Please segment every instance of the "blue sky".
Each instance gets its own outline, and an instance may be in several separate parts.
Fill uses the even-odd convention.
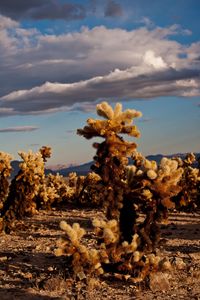
[[[48,165],[63,164],[77,164],[90,161],[95,151],[92,147],[92,142],[76,135],[77,128],[83,127],[88,117],[96,117],[95,105],[104,99],[113,105],[116,102],[122,102],[124,108],[134,108],[143,112],[143,117],[135,121],[141,132],[141,138],[137,140],[138,148],[144,155],[161,153],[166,154],[200,151],[200,135],[199,131],[200,117],[200,0],[194,0],[122,0],[90,0],[86,1],[58,0],[0,0],[0,150],[11,154],[18,160],[18,150],[35,150],[44,145],[51,145],[53,154]]]

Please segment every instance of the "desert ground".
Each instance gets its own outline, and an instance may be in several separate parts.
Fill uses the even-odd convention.
[[[30,218],[26,218],[23,223],[19,223],[15,231],[10,234],[0,234],[0,300],[6,300],[18,299],[27,300],[59,300],[64,299],[69,300],[89,299],[87,300],[114,299],[122,300],[129,299],[142,299],[149,300],[154,299],[161,300],[171,299],[196,300],[200,299],[200,211],[192,212],[174,212],[169,215],[169,223],[161,225],[163,243],[161,252],[168,257],[172,263],[176,262],[175,266],[170,271],[154,273],[144,282],[137,285],[119,280],[111,276],[104,276],[100,278],[90,278],[87,282],[77,281],[74,280],[65,257],[55,257],[54,252],[57,240],[65,233],[59,228],[60,221],[64,220],[70,223],[78,222],[83,227],[87,229],[88,233],[85,237],[87,244],[92,243],[94,237],[92,232],[91,219],[102,215],[101,209],[93,209],[85,208],[79,209],[69,205],[67,206],[54,209],[50,211],[42,210],[37,214]]]

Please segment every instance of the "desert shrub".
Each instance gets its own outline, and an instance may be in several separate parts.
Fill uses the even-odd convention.
[[[79,176],[78,178],[76,187],[75,191],[75,203],[80,206],[95,207],[102,207],[104,198],[104,186],[102,183],[101,177],[97,174],[93,172],[89,172],[86,176]]]
[[[4,152],[0,152],[0,211],[2,208],[8,193],[9,185],[9,179],[12,170],[11,163],[12,156]]]
[[[150,161],[144,157],[140,153],[136,153],[132,156],[133,160],[133,165],[127,167],[127,183],[129,191],[128,192],[126,206],[122,208],[123,213],[121,223],[124,229],[125,234],[133,235],[133,230],[127,226],[126,221],[129,214],[129,206],[134,214],[136,218],[135,222],[132,221],[132,225],[134,229],[140,236],[143,242],[143,249],[155,250],[158,245],[160,237],[159,223],[167,218],[169,209],[175,209],[175,204],[171,199],[180,192],[181,188],[178,183],[180,182],[183,172],[183,168],[179,166],[177,161],[163,157],[159,165],[154,161]],[[143,214],[143,218],[140,222],[136,220]]]
[[[49,158],[50,158],[52,153],[51,147],[47,146],[42,146],[39,150],[39,151],[41,154],[43,161],[46,162],[48,157]]]
[[[59,204],[65,205],[70,204],[76,205],[80,207],[86,206],[90,207],[94,207],[102,205],[103,199],[103,187],[100,176],[92,172],[88,173],[87,176],[78,176],[74,171],[65,177],[58,173],[56,174],[48,174],[43,182],[40,186],[39,192],[36,198],[37,207],[40,208],[51,209],[53,205],[55,207]]]
[[[62,203],[66,203],[71,202],[73,198],[74,200],[75,188],[69,185],[68,182],[67,178],[66,178],[61,175],[57,174],[48,174],[40,187],[40,189],[36,200],[38,208],[39,207],[50,209],[54,206],[55,206],[59,203],[64,202]]]
[[[4,152],[0,152],[0,232],[3,228],[3,219],[1,218],[2,212],[3,207],[7,197],[9,189],[9,179],[12,169],[11,165],[11,161],[12,157],[8,154]]]
[[[101,201],[106,213],[103,219],[93,219],[93,225],[96,238],[96,243],[88,245],[83,238],[86,232],[76,223],[71,226],[64,221],[61,222],[61,227],[67,235],[60,237],[55,255],[65,255],[71,257],[71,264],[75,277],[82,279],[92,275],[100,275],[106,273],[111,273],[118,278],[129,280],[134,283],[142,281],[152,272],[160,270],[171,270],[170,260],[158,251],[160,238],[160,223],[168,218],[168,211],[176,209],[183,200],[187,203],[199,201],[199,168],[191,167],[195,159],[191,153],[183,161],[179,158],[170,158],[163,157],[160,163],[146,159],[142,154],[138,153],[134,142],[124,141],[124,134],[134,137],[139,137],[140,133],[133,123],[134,118],[138,117],[142,114],[134,110],[127,110],[123,112],[121,104],[116,104],[114,110],[107,102],[97,105],[97,114],[101,116],[106,120],[88,119],[86,127],[78,130],[78,134],[88,139],[95,137],[103,137],[103,143],[93,143],[97,153],[94,157],[94,163],[91,168],[99,177],[94,185],[100,186],[95,190],[101,193]],[[94,192],[89,187],[85,178],[85,184],[79,196],[83,196],[83,191],[87,191],[86,196],[91,193],[91,198]],[[128,165],[128,156],[132,156],[132,164]]]
[[[9,189],[8,197],[5,202],[1,213],[3,226],[2,224],[3,229],[7,232],[14,228],[15,220],[21,219],[25,216],[29,216],[37,212],[35,199],[39,191],[41,184],[43,184],[45,176],[44,173],[44,160],[40,152],[34,153],[31,150],[27,153],[23,152],[19,152],[20,157],[22,158],[22,162],[19,164],[20,169],[18,173],[11,182]]]
[[[123,112],[121,104],[116,104],[114,111],[108,103],[104,102],[97,106],[97,113],[107,120],[101,120],[87,119],[87,125],[83,129],[79,129],[77,133],[88,139],[95,137],[102,137],[104,141],[93,145],[97,150],[92,168],[93,171],[100,176],[103,187],[104,195],[103,204],[106,212],[104,219],[94,219],[93,224],[98,241],[93,248],[84,244],[82,238],[86,232],[76,223],[71,226],[63,221],[60,227],[66,232],[66,236],[61,238],[58,243],[57,255],[66,255],[72,257],[72,266],[75,276],[81,279],[88,275],[95,274],[102,274],[105,272],[113,272],[119,277],[125,277],[130,279],[134,282],[142,281],[151,270],[166,267],[168,263],[152,252],[154,243],[154,229],[152,223],[156,224],[157,218],[157,210],[158,202],[161,203],[161,199],[162,191],[157,195],[154,189],[158,188],[161,181],[167,181],[165,177],[168,176],[170,181],[168,185],[173,187],[180,177],[182,171],[178,169],[178,164],[174,163],[174,170],[173,179],[160,168],[154,177],[149,171],[154,167],[151,166],[146,173],[146,177],[138,179],[135,187],[133,183],[136,179],[133,175],[130,181],[130,174],[127,174],[128,156],[132,155],[136,148],[135,142],[124,141],[122,134],[127,134],[133,137],[139,137],[139,132],[137,128],[133,123],[134,118],[141,116],[141,113],[134,110],[127,110]],[[140,192],[144,190],[144,180],[150,184],[157,177],[152,191],[158,197],[152,196],[152,204],[148,203],[153,213],[149,215],[144,209],[145,205],[145,196],[138,198],[137,189],[139,188]],[[138,209],[147,215],[142,224],[142,226],[138,226]],[[151,233],[149,239],[145,238],[147,233]],[[169,196],[167,191],[165,197]],[[136,161],[139,162],[139,156]],[[164,202],[164,195],[162,199]]]
[[[194,210],[198,207],[200,207],[200,160],[197,159],[194,153],[188,153],[184,159],[182,159],[178,157],[173,158],[176,160],[183,170],[183,172],[179,185],[181,188],[180,192],[178,194],[173,200],[175,202],[177,209],[182,210]]]
[[[93,146],[97,150],[94,158],[95,164],[90,168],[101,177],[102,183],[106,188],[106,193],[103,204],[106,208],[106,214],[109,219],[113,218],[119,218],[119,210],[122,206],[123,199],[122,195],[125,188],[123,180],[125,177],[125,167],[128,163],[127,155],[129,157],[136,148],[136,144],[133,142],[125,141],[120,134],[126,134],[132,137],[139,137],[140,134],[136,126],[132,124],[134,118],[141,116],[140,112],[133,110],[127,110],[123,112],[121,104],[116,104],[114,111],[111,106],[107,102],[103,102],[97,106],[97,114],[105,118],[105,120],[101,120],[87,119],[88,124],[82,129],[78,129],[77,133],[88,139],[95,137],[100,137],[105,139],[102,143],[94,143]]]

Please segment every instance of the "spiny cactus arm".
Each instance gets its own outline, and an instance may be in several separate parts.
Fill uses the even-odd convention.
[[[136,149],[137,145],[137,144],[133,142],[134,143],[127,142],[123,140],[118,139],[111,136],[107,140],[108,145],[109,143],[109,150],[112,154],[113,155],[120,156],[118,155],[130,156],[135,149]]]
[[[10,173],[12,169],[10,162],[11,164],[12,156],[9,154],[4,152],[0,152],[0,176],[2,176],[2,175],[6,177],[10,176]]]
[[[78,135],[83,136],[87,139],[90,139],[96,136],[100,136],[99,133],[92,127],[87,125],[82,129],[78,129],[77,132]]]
[[[47,158],[50,158],[52,153],[51,147],[46,146],[42,146],[39,150],[41,154],[44,161],[45,163],[47,160]]]
[[[139,111],[134,110],[136,109],[129,109],[125,110],[126,111],[120,113],[115,119],[115,121],[121,123],[123,122],[125,124],[130,124],[128,125],[132,124],[133,120],[134,119],[142,116],[142,113]]]
[[[66,237],[63,237],[59,240],[57,246],[59,247],[54,251],[57,256],[63,255],[72,256],[72,263],[71,263],[73,270],[75,276],[81,280],[86,278],[86,274],[95,274],[99,275],[104,272],[101,266],[100,257],[100,251],[93,248],[91,249],[82,243],[81,238],[85,235],[85,230],[78,225],[80,224],[75,223],[71,226],[64,221],[63,220],[60,224],[61,229],[64,230],[67,235]]]
[[[113,109],[108,103],[104,101],[96,106],[97,112],[98,115],[103,117],[109,120],[115,120],[115,122],[120,123],[125,122],[123,123],[131,124],[134,118],[141,117],[142,115],[142,113],[133,109],[128,109],[123,112],[122,111],[122,105],[119,103],[116,104],[114,110]]]
[[[134,137],[138,137],[136,138],[140,137],[140,132],[137,127],[136,125],[131,125],[133,126],[128,125],[130,126],[123,126],[121,132],[123,134],[129,134],[127,135]]]
[[[104,102],[101,103],[96,106],[97,113],[98,115],[103,117],[107,119],[113,119],[114,115],[114,112],[112,108],[108,103],[104,101]]]
[[[184,163],[188,165],[192,165],[196,159],[196,157],[194,153],[192,152],[190,153],[188,153],[185,158],[184,161]]]
[[[98,104],[96,108],[97,108],[97,114],[107,120],[96,120],[91,118],[87,120],[87,125],[82,129],[77,129],[77,134],[81,135],[88,139],[96,136],[107,137],[111,135],[121,134],[127,134],[134,137],[139,137],[140,133],[136,126],[137,125],[132,125],[133,119],[141,116],[142,114],[138,111],[129,109],[122,112],[122,104],[117,103],[114,109],[106,102],[101,102],[103,103]]]

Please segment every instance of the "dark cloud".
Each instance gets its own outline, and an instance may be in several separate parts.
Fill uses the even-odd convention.
[[[80,105],[82,111],[85,102],[92,103],[100,99],[111,100],[116,100],[123,99],[127,100],[140,98],[145,99],[163,96],[183,96],[183,95],[191,92],[191,87],[190,78],[198,78],[200,74],[200,70],[191,70],[183,69],[178,71],[171,68],[166,70],[154,72],[147,74],[136,76],[134,75],[134,68],[123,71],[117,71],[105,76],[93,78],[89,80],[71,84],[47,83],[29,90],[15,92],[0,98],[1,102],[3,108],[12,108],[12,113],[19,114],[37,114],[53,112],[65,109],[70,111],[74,108],[76,111]]]
[[[16,132],[28,132],[38,130],[39,128],[35,126],[19,126],[15,127],[1,128],[0,129],[0,133]]]
[[[40,7],[49,2],[46,0],[43,1],[39,0],[1,0],[0,3],[0,12],[11,17],[19,18],[22,15],[29,11],[30,9]]]
[[[49,19],[53,20],[56,19],[73,20],[78,19],[82,19],[86,16],[86,12],[84,6],[79,4],[67,3],[62,4],[58,1],[52,0],[0,0],[0,13],[15,19],[23,19],[21,18],[30,19],[34,19],[38,20],[45,19]]]
[[[53,3],[49,3],[42,7],[42,9],[33,9],[31,12],[31,17],[34,19],[58,19],[71,20],[82,19],[86,16],[84,7],[81,5],[76,5],[68,3],[62,5],[57,3],[51,2]]]
[[[109,0],[106,6],[105,11],[105,16],[108,17],[118,17],[123,15],[123,10],[121,6],[121,5],[116,2],[112,0]]]

